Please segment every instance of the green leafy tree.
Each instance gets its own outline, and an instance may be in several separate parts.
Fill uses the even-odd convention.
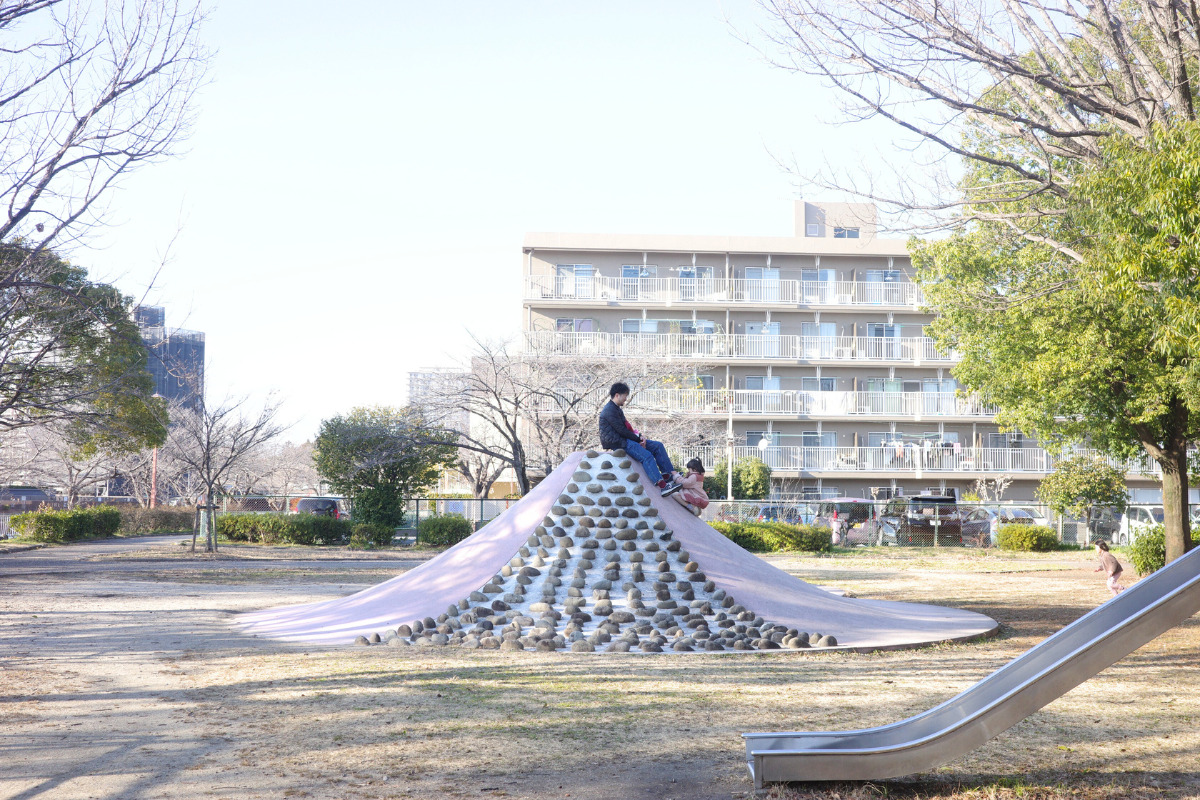
[[[318,471],[336,491],[351,497],[355,521],[396,526],[403,522],[403,499],[436,482],[440,469],[453,465],[457,450],[446,444],[415,444],[424,440],[428,426],[421,414],[412,409],[375,406],[355,408],[349,414],[322,421],[314,446],[314,461]]]
[[[20,243],[0,246],[0,327],[0,432],[53,423],[84,458],[101,451],[121,453],[162,444],[165,436],[165,405],[153,395],[153,382],[146,370],[147,353],[130,314],[131,301],[110,285],[89,282],[86,271],[45,250],[36,254]],[[36,264],[40,279],[32,284],[10,282],[10,275],[31,262]]]
[[[733,475],[733,499],[764,499],[770,496],[770,486],[771,468],[760,459],[752,457],[735,460]],[[714,466],[711,473],[706,475],[704,486],[706,493],[713,499],[726,499],[728,484],[727,460],[723,459]]]
[[[1054,471],[1043,480],[1037,490],[1037,496],[1058,514],[1068,514],[1089,521],[1098,507],[1111,507],[1123,513],[1129,502],[1123,472],[1103,460],[1093,457],[1081,456],[1062,460],[1057,463]]]
[[[1044,219],[1045,242],[1036,242],[1005,225],[981,222],[966,232],[938,242],[914,242],[911,250],[930,305],[941,314],[930,329],[941,345],[963,355],[955,373],[963,384],[1001,406],[1000,423],[1036,435],[1050,446],[1082,441],[1116,458],[1156,462],[1161,469],[1168,559],[1178,558],[1192,546],[1187,508],[1189,444],[1200,438],[1200,375],[1195,364],[1198,345],[1195,285],[1184,279],[1196,259],[1176,252],[1193,248],[1195,234],[1186,230],[1196,212],[1177,196],[1198,190],[1193,159],[1200,159],[1200,132],[1194,123],[1181,123],[1140,144],[1114,135],[1103,146],[1105,160],[1075,170],[1075,209]]]
[[[895,123],[930,150],[930,164],[949,154],[960,179],[930,181],[924,192],[908,180],[855,187],[854,177],[812,175],[812,183],[872,197],[907,217],[959,232],[948,240],[913,247],[932,308],[942,314],[938,339],[964,354],[959,380],[1001,406],[1003,421],[1040,437],[1049,446],[1084,440],[1113,456],[1151,458],[1162,470],[1167,558],[1176,558],[1192,546],[1186,510],[1186,447],[1198,439],[1196,353],[1200,335],[1200,272],[1197,268],[1197,74],[1195,54],[1200,28],[1196,4],[1139,0],[1115,3],[1010,3],[966,2],[934,5],[922,0],[771,0],[765,5],[781,22],[774,38],[788,67],[820,77],[838,90],[851,119],[881,118]]]

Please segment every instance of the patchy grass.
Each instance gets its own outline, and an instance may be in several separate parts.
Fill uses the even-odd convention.
[[[1002,635],[988,640],[887,653],[808,652],[689,654],[548,654],[377,647],[322,648],[225,639],[218,645],[189,640],[154,657],[181,704],[174,719],[203,735],[205,757],[175,765],[177,777],[157,788],[167,797],[186,784],[222,797],[223,787],[249,786],[244,795],[333,798],[468,797],[699,799],[751,796],[740,733],[756,730],[850,729],[885,724],[923,711],[952,696],[1105,600],[1108,594],[1086,551],[1041,554],[887,549],[821,556],[781,554],[766,559],[804,579],[872,598],[943,604],[980,611],[1003,623]],[[946,800],[1181,800],[1200,796],[1200,618],[1177,627],[970,754],[933,772],[894,781],[770,787],[776,800],[875,800],[882,797]],[[313,566],[270,568],[238,548],[243,565],[204,563],[188,571],[172,553],[159,576],[126,576],[121,584],[172,599],[172,586],[190,583],[282,590],[297,582],[372,583],[420,562],[395,560],[364,568],[362,555],[312,549]],[[16,736],[45,726],[47,706],[33,701],[51,685],[57,703],[87,703],[90,684],[65,670],[61,643],[47,659],[19,661],[0,674],[0,690],[10,699]],[[33,581],[14,588],[10,637],[44,624],[47,635],[63,628],[33,615],[60,613],[66,600],[57,595],[23,594]],[[79,669],[104,670],[88,649]],[[287,548],[282,560],[296,562],[300,548]],[[101,602],[122,605],[124,596],[114,592]],[[208,604],[206,587],[195,603]],[[260,592],[249,605],[265,604]]]

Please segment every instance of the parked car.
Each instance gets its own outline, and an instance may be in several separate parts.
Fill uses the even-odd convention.
[[[1023,508],[1003,507],[993,508],[977,507],[966,514],[963,520],[963,544],[969,546],[988,547],[996,544],[1000,525],[1011,524],[1036,525],[1032,515]]]
[[[755,518],[758,522],[782,522],[795,525],[800,523],[800,513],[797,507],[789,505],[768,505],[760,508]]]
[[[1162,506],[1133,506],[1128,508],[1123,518],[1117,544],[1122,545],[1130,544],[1142,533],[1157,525],[1163,524],[1165,516]]]
[[[1051,521],[1044,511],[1038,507],[1024,506],[1026,507],[1012,507],[1016,510],[1023,511],[1029,515],[1033,521],[1033,525],[1051,527]]]
[[[1099,541],[1116,544],[1121,543],[1124,520],[1124,515],[1110,508],[1094,508],[1090,513],[1087,522],[1087,527],[1090,544]]]
[[[814,524],[830,528],[835,544],[864,545],[873,543],[869,534],[862,529],[862,524],[875,517],[873,501],[860,498],[841,497],[822,501],[817,507]]]
[[[342,513],[338,498],[326,497],[305,497],[293,499],[290,504],[289,512],[297,514],[310,514],[337,518],[341,517]]]
[[[958,507],[956,497],[939,495],[920,495],[909,498],[895,498],[888,503],[881,518],[896,529],[897,544],[907,546],[960,546],[963,542],[963,522],[966,512]]]

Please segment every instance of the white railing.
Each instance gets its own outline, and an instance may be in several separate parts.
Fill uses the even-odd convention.
[[[529,300],[546,300],[657,303],[714,303],[812,305],[876,305],[919,308],[925,302],[920,287],[913,283],[894,282],[765,280],[700,278],[625,278],[594,276],[585,277],[526,276],[524,299]]]
[[[997,413],[997,408],[973,398],[961,396],[953,392],[872,392],[848,391],[756,390],[654,389],[640,391],[630,398],[630,408],[643,413],[727,415],[732,407],[734,415],[850,416],[913,417],[943,416],[992,417]]]
[[[963,473],[1045,474],[1053,471],[1057,459],[1041,448],[986,448],[943,446],[886,445],[877,447],[809,447],[800,446],[734,447],[734,460],[753,457],[761,459],[774,470],[798,472],[827,472],[852,473],[861,471]],[[718,446],[684,448],[679,455],[685,460],[698,456],[706,465],[712,465],[727,458],[727,448]],[[1137,464],[1108,461],[1129,474],[1139,474],[1143,469]]]
[[[795,361],[836,361],[905,362],[919,365],[926,362],[945,363],[957,360],[957,355],[940,353],[928,337],[885,338],[881,337],[834,337],[757,334],[636,333],[532,331],[525,333],[526,353],[537,356],[624,356],[648,358],[783,359]]]

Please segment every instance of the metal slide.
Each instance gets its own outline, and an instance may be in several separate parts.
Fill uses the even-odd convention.
[[[959,695],[922,714],[884,726],[862,730],[837,732],[745,733],[748,765],[757,790],[767,782],[849,780],[873,780],[896,777],[933,769],[976,748],[1148,642],[1200,611],[1200,551],[1199,547],[1147,577],[1043,641]]]

